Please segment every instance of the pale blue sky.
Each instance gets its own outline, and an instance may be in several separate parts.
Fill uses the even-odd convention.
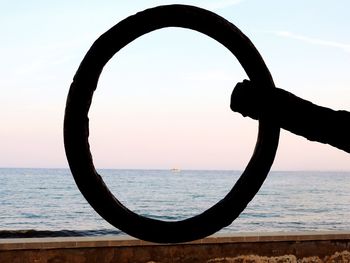
[[[0,121],[0,167],[67,167],[63,146],[62,127],[65,102],[70,83],[78,66],[84,55],[96,38],[122,19],[139,11],[162,4],[180,3],[194,5],[212,10],[236,25],[249,37],[262,55],[274,78],[276,85],[313,102],[337,109],[350,110],[350,20],[348,16],[350,2],[345,0],[333,1],[312,0],[280,1],[274,0],[168,1],[9,1],[0,0]],[[229,97],[235,83],[246,77],[244,72],[233,56],[224,48],[214,41],[196,32],[172,28],[151,33],[133,42],[115,56],[103,71],[90,114],[91,118],[91,144],[96,167],[127,168],[167,168],[176,167],[196,169],[243,169],[248,161],[255,143],[257,124],[229,111]],[[350,160],[349,155],[327,146],[309,142],[301,138],[282,131],[279,148],[273,169],[285,169],[350,170]]]

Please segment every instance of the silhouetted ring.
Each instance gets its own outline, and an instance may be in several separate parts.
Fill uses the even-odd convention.
[[[107,62],[122,48],[137,38],[152,31],[167,27],[179,27],[191,29],[205,34],[221,43],[233,53],[241,64],[252,82],[258,82],[260,87],[273,87],[274,83],[267,67],[256,49],[247,37],[235,26],[223,18],[209,11],[195,7],[182,5],[171,5],[152,8],[129,17],[117,24],[97,39],[85,56],[75,76],[68,95],[65,114],[64,127],[64,140],[66,153],[72,174],[80,190],[88,202],[103,218],[116,227],[132,236],[145,240],[163,243],[171,243],[189,241],[205,237],[232,223],[239,215],[259,190],[266,177],[273,162],[279,139],[279,128],[265,121],[260,121],[257,143],[253,154],[245,170],[230,192],[219,202],[204,212],[191,218],[174,222],[156,220],[141,216],[129,210],[118,201],[109,190],[95,169],[90,151],[88,139],[89,134],[88,113],[94,91],[96,88],[100,73]]]

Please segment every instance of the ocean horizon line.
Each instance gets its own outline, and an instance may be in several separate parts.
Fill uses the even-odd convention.
[[[216,168],[183,168],[179,167],[159,168],[116,168],[105,167],[101,168],[96,168],[97,171],[102,170],[119,170],[124,171],[122,170],[145,171],[164,171],[175,170],[173,169],[180,171],[227,171],[242,172],[245,170],[243,169],[238,169]],[[323,170],[311,169],[272,169],[268,172],[315,172],[319,173],[336,172],[340,172],[349,173],[350,171],[350,170],[336,169]],[[31,170],[29,169],[36,170],[34,169],[53,170],[70,170],[70,168],[68,167],[13,167],[9,166],[7,167],[5,166],[1,167],[0,165],[0,169],[24,169]]]

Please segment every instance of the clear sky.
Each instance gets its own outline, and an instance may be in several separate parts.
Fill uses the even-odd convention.
[[[350,1],[308,0],[280,1],[274,0],[164,1],[82,1],[0,0],[0,167],[67,167],[63,144],[62,130],[65,102],[70,83],[81,60],[95,39],[122,19],[139,11],[162,4],[180,3],[194,5],[212,10],[236,25],[249,37],[261,54],[270,70],[277,86],[318,104],[337,109],[350,110]],[[224,47],[205,36],[190,30],[169,28],[157,31],[139,38],[116,55],[104,69],[90,110],[91,146],[95,163],[98,168],[169,168],[176,167],[184,169],[244,169],[253,151],[257,132],[257,123],[230,111],[229,102],[231,92],[236,83],[247,77],[238,62]],[[321,145],[283,131],[273,169],[278,170],[350,170],[350,155],[326,145]]]

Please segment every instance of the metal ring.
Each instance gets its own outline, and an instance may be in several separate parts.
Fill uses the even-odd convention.
[[[106,221],[128,234],[143,240],[162,243],[172,243],[189,241],[205,237],[232,223],[245,208],[259,190],[267,175],[273,162],[278,144],[280,128],[267,121],[260,121],[257,141],[254,152],[245,170],[230,192],[223,199],[203,213],[187,219],[173,222],[157,220],[141,216],[131,211],[115,198],[96,171],[93,163],[88,140],[89,133],[88,114],[94,92],[101,72],[106,63],[122,48],[137,38],[152,31],[167,27],[179,27],[191,29],[203,33],[219,42],[233,53],[242,65],[251,81],[259,83],[259,87],[272,88],[274,84],[268,69],[259,53],[249,39],[235,26],[223,18],[209,11],[197,7],[182,5],[171,5],[152,8],[129,17],[119,23],[98,38],[87,53],[78,69],[70,88],[67,100],[64,123],[64,140],[66,153],[70,168],[76,182],[81,192],[90,204]]]

